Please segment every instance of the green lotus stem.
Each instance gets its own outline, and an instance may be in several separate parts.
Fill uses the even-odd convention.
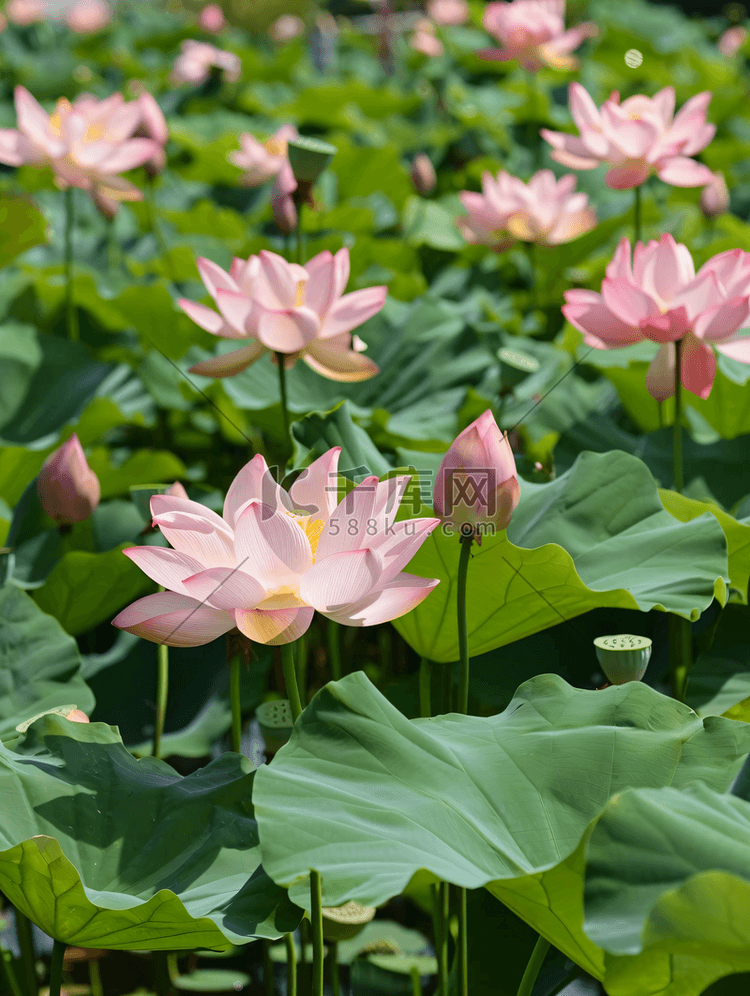
[[[641,190],[641,186],[637,185],[634,189],[634,244],[642,240],[641,211],[642,205]]]
[[[420,661],[419,682],[420,712],[420,716],[425,718],[431,716],[431,684],[432,662],[423,656]]]
[[[687,675],[692,665],[692,634],[690,622],[682,617],[670,613],[668,622],[669,642],[670,678],[673,697],[684,703],[687,683]]]
[[[166,716],[169,674],[168,646],[160,643],[157,647],[157,678],[156,709],[153,748],[152,752],[155,759],[159,757]]]
[[[285,358],[285,354],[280,352],[276,352],[276,356],[279,374],[279,383],[282,413],[285,437],[288,443],[291,442],[290,429],[290,421],[288,408],[286,382],[286,370],[284,364]]]
[[[12,996],[23,996],[23,994],[17,980],[10,959],[10,953],[0,948],[0,983],[3,984],[4,990],[12,994]]]
[[[300,922],[299,928],[300,936],[300,966],[305,967],[307,963],[307,956],[305,947],[307,940],[307,924],[304,918]]]
[[[442,895],[440,889],[440,883],[432,883],[430,886],[432,910],[433,930],[435,943],[435,949],[438,967],[438,982],[437,993],[441,996],[447,992],[446,985],[446,976],[443,971],[444,968],[441,956],[442,949],[443,923],[441,903],[442,899]]]
[[[340,981],[338,961],[338,946],[336,941],[331,941],[329,947],[329,970],[332,993],[332,996],[340,996]]]
[[[110,271],[116,270],[119,266],[120,261],[117,242],[115,237],[114,226],[115,223],[114,218],[106,218],[107,265]]]
[[[284,935],[284,940],[286,952],[287,976],[287,996],[296,996],[297,986],[297,973],[296,969],[297,965],[294,937],[292,933],[288,933]]]
[[[74,187],[68,187],[65,192],[65,262],[66,294],[65,298],[68,336],[69,340],[75,342],[79,341],[80,336],[79,331],[78,317],[73,298],[73,235],[75,219]]]
[[[675,341],[675,409],[673,429],[673,454],[674,476],[674,489],[681,494],[684,484],[683,471],[683,454],[681,421],[682,413],[681,382],[681,360],[683,340],[679,339]]]
[[[157,219],[157,215],[155,203],[155,178],[148,174],[147,181],[145,202],[149,229],[155,239],[164,259],[169,278],[173,284],[177,284],[177,278],[169,248]]]
[[[450,906],[449,883],[442,881],[439,886],[440,897],[439,916],[441,921],[440,948],[438,955],[439,973],[443,980],[444,986],[442,990],[442,996],[448,996],[449,990],[449,934]]]
[[[421,980],[419,970],[415,964],[410,967],[410,973],[412,985],[412,992],[413,996],[421,996],[422,991],[421,986]]]
[[[442,672],[442,704],[440,709],[441,713],[447,713],[453,711],[452,698],[452,670],[450,665],[443,664]]]
[[[295,260],[298,265],[304,265],[304,249],[302,227],[303,201],[295,199],[295,204],[297,213],[296,238],[296,247]]]
[[[458,991],[461,996],[468,996],[468,928],[467,905],[467,889],[463,887],[457,888],[459,908],[458,955],[458,972],[459,978]]]
[[[550,942],[546,938],[539,936],[535,945],[521,981],[519,988],[517,992],[517,996],[530,996],[550,946]]]
[[[387,623],[379,625],[377,630],[378,652],[381,664],[381,680],[384,685],[391,672],[393,652],[390,625]]]
[[[282,665],[287,699],[289,700],[293,721],[296,721],[302,711],[302,707],[294,662],[293,643],[281,644]]]
[[[460,671],[458,701],[457,711],[464,715],[468,713],[469,685],[469,655],[466,595],[468,569],[473,539],[473,532],[461,537],[461,548],[457,584],[457,615],[460,664]]]
[[[538,306],[537,291],[536,268],[536,247],[534,243],[525,241],[524,245],[528,257],[530,269],[530,296],[531,310],[536,310]]]
[[[89,974],[90,980],[91,996],[104,996],[104,993],[98,959],[93,959],[89,961]]]
[[[310,870],[312,948],[313,952],[312,971],[312,996],[323,996],[324,988],[324,944],[322,906],[322,890],[320,873],[315,870]]]
[[[35,954],[30,921],[21,911],[15,908],[15,925],[21,953],[25,977],[24,982],[28,996],[37,996],[38,988],[35,966]]]
[[[340,631],[338,623],[329,619],[327,622],[327,638],[329,667],[332,680],[340,680],[342,676],[342,669],[340,639]]]
[[[306,706],[308,700],[307,693],[307,678],[309,651],[309,630],[308,633],[302,634],[297,641],[297,651],[295,667],[302,706]]]
[[[270,953],[270,941],[263,939],[263,972],[264,988],[266,996],[274,996],[273,964]]]
[[[230,662],[230,693],[231,715],[232,719],[230,741],[230,749],[237,753],[241,753],[242,720],[241,705],[241,672],[242,658],[241,654],[235,654]]]
[[[54,941],[50,973],[49,996],[60,996],[63,970],[63,960],[66,948],[65,943],[58,940]]]

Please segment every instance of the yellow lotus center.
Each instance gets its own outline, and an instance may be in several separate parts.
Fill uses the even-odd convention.
[[[286,154],[287,148],[287,142],[278,140],[270,137],[263,145],[270,155],[275,156],[282,156]]]
[[[61,98],[57,101],[56,110],[50,117],[50,127],[54,134],[60,135],[61,131],[63,112],[69,112],[71,108],[70,102],[65,98]]]
[[[641,120],[642,118],[641,114],[640,114],[636,112],[630,112],[629,117],[632,120]]]
[[[95,141],[99,139],[104,135],[105,127],[99,123],[92,123],[88,128],[84,136],[84,141]]]
[[[322,519],[314,519],[308,514],[300,512],[286,512],[304,531],[310,545],[314,563],[316,556],[318,543],[324,527],[324,523]]]
[[[306,280],[301,280],[297,282],[296,290],[295,303],[295,307],[299,307],[303,305],[304,301],[304,296]]]

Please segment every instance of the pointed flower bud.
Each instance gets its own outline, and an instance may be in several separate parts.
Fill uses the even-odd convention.
[[[416,156],[412,163],[410,174],[415,189],[422,196],[427,196],[432,193],[435,188],[437,180],[434,167],[429,157],[426,154],[422,153]]]
[[[631,681],[639,681],[645,673],[652,651],[652,642],[649,638],[627,634],[599,637],[594,640],[597,658],[605,675],[613,685],[619,685]]]
[[[730,199],[728,189],[723,172],[714,172],[712,181],[704,187],[700,197],[700,206],[704,216],[710,219],[725,213],[729,209]]]
[[[77,435],[73,434],[67,441],[46,460],[37,478],[39,501],[44,511],[59,525],[76,523],[89,518],[98,505],[100,498],[100,486],[97,476],[89,467]]]
[[[500,431],[490,410],[487,410],[458,436],[446,454],[438,471],[434,492],[434,510],[446,522],[450,522],[466,535],[470,529],[475,532],[478,542],[487,527],[502,530],[507,528],[520,496],[514,456],[506,435]]]

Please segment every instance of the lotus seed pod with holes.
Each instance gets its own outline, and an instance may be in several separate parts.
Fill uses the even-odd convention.
[[[594,640],[598,661],[605,675],[612,684],[618,685],[633,681],[639,681],[645,673],[652,652],[652,642],[649,638],[628,634],[599,637]]]
[[[338,941],[347,940],[355,936],[375,917],[376,907],[363,906],[355,902],[349,902],[342,906],[333,908],[323,908],[323,926],[324,938],[329,941]]]
[[[150,507],[151,498],[155,495],[164,495],[170,492],[170,485],[166,484],[143,484],[145,485],[131,486],[129,488],[131,500],[142,517],[150,522],[152,514]]]
[[[314,183],[323,171],[327,168],[337,151],[337,147],[318,139],[303,136],[288,142],[287,155],[296,181]]]
[[[275,700],[263,703],[256,709],[256,717],[263,737],[269,751],[276,752],[290,739],[293,727],[293,721],[291,709],[289,702],[285,700]]]
[[[516,349],[507,347],[499,350],[497,354],[500,361],[500,370],[503,387],[515,387],[532,374],[537,372],[540,367],[539,361],[528,354]]]

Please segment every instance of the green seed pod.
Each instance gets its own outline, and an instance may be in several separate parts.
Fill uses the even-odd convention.
[[[649,638],[627,634],[599,637],[594,640],[598,661],[605,675],[612,684],[617,685],[641,680],[646,670],[652,651],[652,642]]]
[[[293,726],[291,708],[287,699],[264,702],[256,708],[256,715],[261,733],[266,743],[268,750],[275,753],[290,739]]]
[[[299,182],[314,183],[323,171],[327,168],[337,151],[336,147],[319,139],[304,136],[288,142],[287,154],[295,179]]]
[[[342,906],[333,908],[322,908],[324,940],[333,941],[347,940],[355,936],[375,917],[376,907],[363,906],[355,902],[349,902]]]
[[[503,387],[515,387],[532,374],[537,372],[540,367],[539,361],[528,354],[514,348],[506,347],[499,350],[497,354],[500,361],[500,370]]]

